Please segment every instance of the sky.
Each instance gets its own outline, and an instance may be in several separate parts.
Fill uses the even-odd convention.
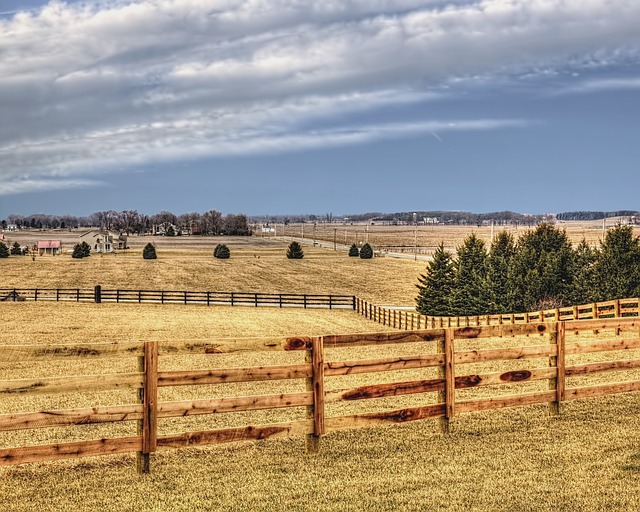
[[[12,214],[88,215],[96,211],[133,209],[149,215],[165,209],[177,214],[215,209],[225,213],[265,214],[395,212],[421,210],[511,211],[534,214],[586,210],[640,209],[640,0],[323,0],[116,0],[78,1],[0,0],[0,219]]]

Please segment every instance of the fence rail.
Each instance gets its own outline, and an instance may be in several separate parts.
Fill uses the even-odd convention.
[[[620,299],[603,302],[537,311],[533,312],[453,317],[442,317],[423,315],[411,311],[376,305],[363,299],[355,297],[355,310],[361,315],[378,323],[397,329],[408,330],[479,326],[566,321],[638,317],[640,310],[639,298]]]
[[[355,296],[324,294],[281,294],[246,292],[234,292],[158,290],[107,289],[97,286],[93,289],[70,288],[64,289],[51,289],[33,288],[29,289],[11,288],[0,288],[0,300],[7,301],[58,301],[136,303],[187,304],[245,306],[298,307],[302,308],[355,309]]]
[[[119,389],[139,390],[137,403],[98,407],[0,414],[0,431],[9,431],[117,422],[138,422],[138,435],[0,449],[0,466],[87,456],[137,452],[140,471],[150,471],[150,454],[163,449],[299,435],[306,435],[315,440],[330,431],[394,424],[438,417],[445,432],[452,418],[461,413],[547,403],[552,414],[558,414],[561,402],[573,399],[640,391],[640,380],[570,387],[572,377],[640,368],[640,358],[616,360],[571,364],[566,357],[581,354],[640,349],[640,321],[636,319],[599,319],[590,321],[571,321],[451,328],[394,332],[266,339],[228,339],[194,342],[135,342],[0,346],[0,361],[12,363],[74,359],[138,358],[138,371],[127,374],[0,380],[0,396],[64,393]],[[263,425],[250,424],[236,427],[160,435],[157,424],[165,419],[195,415],[209,415],[306,406],[306,419]],[[305,354],[305,363],[269,366],[158,371],[158,359],[187,354],[211,355],[250,351],[300,351]],[[208,385],[234,382],[279,381],[305,378],[307,391],[160,402],[157,391],[163,387]],[[418,394],[437,393],[435,399],[414,407],[336,416],[326,415],[326,405],[331,403]],[[401,382],[384,382],[348,388],[331,388],[332,377],[414,368],[438,368],[439,378]],[[422,354],[354,360],[327,360],[325,348],[336,349],[417,342],[425,346]],[[472,399],[461,398],[458,393],[462,390],[487,386],[500,386],[547,380],[549,390]],[[456,344],[466,339],[540,336],[540,343],[513,347],[457,350]],[[480,373],[465,370],[466,364],[517,360],[525,364],[532,358],[543,358],[549,365]],[[590,338],[567,342],[565,333],[579,334],[590,332]]]

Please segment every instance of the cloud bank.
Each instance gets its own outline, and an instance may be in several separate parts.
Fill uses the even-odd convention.
[[[519,75],[534,76],[569,70],[591,69],[638,61],[640,54],[640,3],[635,0],[510,0],[458,1],[371,0],[311,2],[299,0],[110,0],[84,4],[52,3],[36,11],[20,12],[0,20],[0,195],[51,188],[89,186],[99,183],[89,176],[112,169],[141,166],[164,160],[300,150],[453,130],[493,130],[527,125],[524,119],[470,119],[464,120],[426,119],[422,122],[354,122],[354,114],[448,97],[447,85],[498,80]],[[588,82],[577,93],[609,87],[637,87],[637,80]]]

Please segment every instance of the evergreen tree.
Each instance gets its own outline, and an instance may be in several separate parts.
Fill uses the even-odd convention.
[[[157,259],[157,256],[155,248],[152,243],[147,243],[143,250],[143,259]]]
[[[87,242],[83,241],[80,245],[80,249],[81,251],[83,256],[81,257],[87,257],[91,255],[91,248]]]
[[[292,241],[289,245],[286,255],[288,259],[301,259],[304,257],[304,253],[300,244],[296,241]]]
[[[80,244],[75,244],[73,250],[72,254],[72,258],[77,259],[81,259],[85,257],[85,253],[83,248],[81,244],[79,243]]]
[[[489,299],[490,294],[487,279],[487,255],[484,242],[474,234],[465,239],[462,246],[457,249],[457,257],[454,263],[455,272],[454,285],[451,296],[451,309],[453,315],[460,316],[482,315],[488,313]]]
[[[172,237],[176,235],[175,229],[174,229],[172,225],[169,225],[167,229],[165,234],[166,236],[170,236]]]
[[[2,242],[0,242],[0,258],[8,258],[10,254],[9,252],[9,248]]]
[[[623,298],[636,297],[640,295],[640,241],[638,237],[633,238],[633,230],[631,226],[618,225],[608,231],[602,244],[596,261],[594,271],[597,290],[594,300],[601,301]]]
[[[349,256],[352,257],[358,257],[359,255],[359,251],[357,246],[354,242],[354,244],[352,244],[349,250]]]
[[[509,313],[509,306],[508,291],[509,287],[508,278],[508,271],[511,259],[515,253],[515,244],[513,236],[506,231],[503,231],[497,234],[491,246],[487,260],[487,277],[490,290],[489,303],[489,312],[493,314]]]
[[[574,250],[574,269],[572,281],[572,289],[569,302],[575,305],[590,303],[595,301],[596,293],[595,266],[598,256],[598,251],[591,248],[584,238]]]
[[[220,259],[229,259],[230,257],[230,251],[228,247],[224,244],[219,244],[215,247],[214,252],[214,257]]]
[[[418,277],[419,284],[416,285],[419,290],[419,293],[416,299],[416,309],[420,314],[436,316],[451,316],[450,300],[455,274],[454,265],[450,254],[444,250],[444,246],[442,242],[434,252],[433,260],[428,263],[426,273]]]
[[[22,251],[20,244],[16,241],[12,246],[10,252],[11,255],[21,255],[23,254]]]
[[[573,268],[573,253],[571,245],[565,231],[559,229],[548,223],[542,223],[533,230],[526,233],[517,241],[515,253],[511,259],[508,273],[509,283],[509,311],[515,312],[533,311],[539,309],[542,303],[550,303],[561,305],[568,301],[571,291]]]
[[[373,258],[374,253],[372,248],[370,244],[369,243],[365,243],[360,250],[360,258],[363,259],[369,259]]]

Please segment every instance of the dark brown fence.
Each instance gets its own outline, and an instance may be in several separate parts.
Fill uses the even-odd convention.
[[[83,302],[150,303],[218,305],[245,306],[298,307],[302,308],[355,309],[356,298],[353,296],[325,294],[278,294],[247,292],[230,292],[166,290],[105,289],[97,285],[94,289],[69,288],[65,289],[40,289],[0,288],[0,300],[9,301],[72,301]]]

